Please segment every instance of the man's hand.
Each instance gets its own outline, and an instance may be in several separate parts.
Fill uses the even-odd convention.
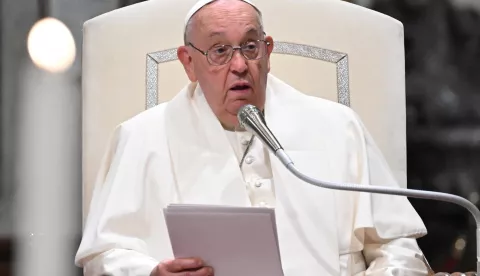
[[[212,267],[206,267],[201,259],[195,258],[186,258],[184,259],[179,259],[164,261],[157,265],[150,275],[151,276],[212,276],[214,275]]]

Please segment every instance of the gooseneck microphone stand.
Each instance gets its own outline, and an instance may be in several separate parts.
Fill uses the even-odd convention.
[[[473,215],[476,223],[477,271],[477,275],[480,275],[480,211],[475,205],[466,199],[455,195],[445,193],[408,189],[373,186],[365,186],[356,184],[344,183],[336,183],[318,180],[310,177],[302,173],[295,167],[294,163],[286,153],[273,134],[266,125],[263,115],[254,105],[244,105],[238,113],[238,119],[241,126],[254,135],[256,135],[275,155],[290,172],[297,177],[305,182],[321,188],[372,193],[393,195],[424,199],[444,201],[456,204],[465,208]]]

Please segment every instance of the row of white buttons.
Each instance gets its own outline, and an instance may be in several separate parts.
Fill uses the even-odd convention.
[[[273,206],[275,200],[273,196],[272,185],[272,184],[271,180],[265,179],[260,179],[256,178],[258,179],[253,179],[247,182],[247,185],[255,187],[257,189],[250,191],[255,195],[254,198],[254,206],[259,207],[266,207]]]
[[[261,172],[264,170],[258,166],[262,166],[263,160],[263,154],[259,154],[259,149],[262,150],[261,143],[255,143],[258,141],[254,141],[249,150],[249,154],[245,158],[244,163],[251,166],[244,166],[242,170],[244,175],[249,180],[244,184],[246,184],[253,206],[258,207],[268,207],[276,205],[271,185],[271,180],[262,178],[267,177],[270,174],[264,175],[267,172]],[[239,138],[243,149],[245,151],[251,140],[251,135],[242,135]],[[261,177],[257,174],[260,173]]]

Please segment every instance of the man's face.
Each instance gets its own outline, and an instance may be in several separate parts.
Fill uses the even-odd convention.
[[[190,81],[198,81],[211,108],[224,127],[231,128],[238,126],[237,114],[239,109],[246,104],[253,104],[260,109],[264,108],[267,77],[270,67],[269,57],[273,48],[273,42],[271,37],[264,37],[257,13],[253,7],[241,1],[216,1],[200,10],[195,16],[189,41],[197,48],[204,51],[223,45],[242,46],[260,40],[270,41],[270,46],[260,43],[260,47],[264,47],[265,56],[257,60],[247,60],[239,50],[235,50],[230,61],[222,65],[213,65],[209,63],[205,55],[190,46],[183,46],[179,48],[178,55],[184,66]]]

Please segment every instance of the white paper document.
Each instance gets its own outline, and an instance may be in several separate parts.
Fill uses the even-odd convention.
[[[283,276],[276,227],[274,209],[266,208],[220,206],[202,205],[193,205],[173,204],[164,209],[164,213],[173,251],[176,258],[183,258],[198,257],[204,260],[208,266],[213,267],[215,276]]]

